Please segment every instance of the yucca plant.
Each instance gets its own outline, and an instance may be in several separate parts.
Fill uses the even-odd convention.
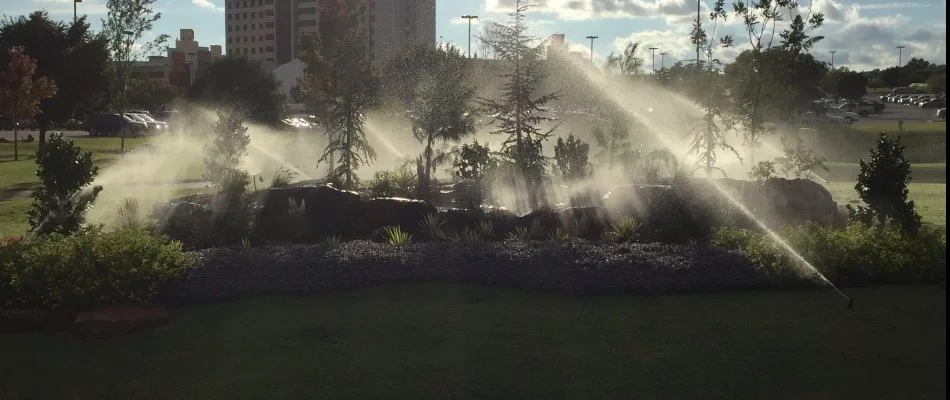
[[[287,168],[282,167],[277,170],[272,178],[271,187],[285,187],[289,186],[291,182],[298,174],[298,173],[294,171]]]
[[[333,235],[323,239],[320,243],[322,245],[327,247],[331,247],[331,248],[339,246],[342,242],[340,236],[334,235]]]
[[[539,220],[534,220],[530,226],[518,226],[508,235],[510,239],[525,241],[535,240],[542,237],[542,227]]]
[[[241,242],[242,249],[243,248],[248,248],[252,247],[252,244],[250,238],[245,236],[246,237],[242,237]]]
[[[304,199],[302,199],[298,202],[292,198],[288,198],[288,212],[290,216],[295,217],[303,217],[306,213],[306,204]]]
[[[427,235],[434,239],[443,240],[448,240],[444,227],[445,222],[438,213],[429,213],[419,223],[420,226]]]
[[[383,234],[386,241],[391,247],[404,247],[410,245],[412,242],[412,238],[410,234],[403,231],[399,226],[388,226],[383,229]]]
[[[563,241],[575,238],[577,237],[577,234],[568,229],[557,228],[555,231],[548,235],[548,239],[554,241]]]
[[[608,241],[616,243],[631,242],[635,241],[639,235],[639,231],[642,225],[639,221],[631,217],[626,217],[612,224],[610,229],[605,236]]]
[[[492,221],[488,220],[479,220],[475,225],[474,231],[480,240],[486,241],[490,241],[493,235],[494,227]]]

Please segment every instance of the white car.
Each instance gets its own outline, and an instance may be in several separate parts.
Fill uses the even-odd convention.
[[[859,120],[860,116],[856,113],[847,111],[840,106],[838,107],[831,107],[827,108],[826,115],[836,119],[840,119],[845,121],[849,124]]]

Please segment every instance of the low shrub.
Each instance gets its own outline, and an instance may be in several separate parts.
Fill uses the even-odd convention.
[[[781,237],[806,260],[833,283],[841,285],[862,285],[876,283],[938,282],[946,277],[946,232],[944,228],[925,227],[916,238],[905,236],[899,226],[890,226],[882,230],[861,224],[852,224],[842,231],[811,224],[794,227],[789,227],[780,232]],[[807,267],[803,265],[772,239],[762,234],[743,229],[721,228],[714,233],[713,245],[744,250],[752,260],[781,274],[804,274]]]
[[[369,185],[369,191],[373,197],[394,197],[413,198],[418,184],[418,177],[416,173],[406,166],[404,166],[390,171],[382,171],[375,173],[373,181]]]
[[[87,228],[69,236],[56,234],[15,242],[0,248],[0,308],[85,309],[106,305],[150,302],[165,283],[184,276],[193,260],[182,251],[181,244],[153,234],[143,229],[125,229],[107,233],[99,228]]]

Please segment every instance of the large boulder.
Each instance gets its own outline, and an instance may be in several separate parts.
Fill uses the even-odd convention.
[[[255,219],[255,228],[265,241],[281,241],[292,240],[296,237],[319,238],[335,235],[349,238],[362,236],[368,233],[363,219],[361,206],[362,198],[358,193],[338,189],[325,186],[298,186],[266,189],[258,198]],[[303,215],[292,215],[292,204],[300,207]],[[301,217],[305,222],[301,223]]]
[[[465,228],[474,229],[480,221],[490,221],[492,225],[492,240],[499,240],[504,239],[509,232],[511,232],[518,222],[518,217],[507,209],[501,208],[484,208],[480,209],[448,209],[440,210],[439,214],[443,222],[443,230],[447,233],[456,233]]]
[[[800,224],[806,222],[811,222],[826,226],[835,226],[839,209],[830,192],[820,184],[808,179],[792,179],[770,178],[762,184],[759,191],[759,208],[764,209],[767,218],[774,224]]]
[[[428,214],[437,214],[437,209],[426,201],[401,198],[375,198],[364,202],[361,206],[363,218],[368,229],[375,230],[388,226],[398,226],[404,231],[414,235],[419,235],[422,231],[421,222]]]
[[[582,238],[590,240],[600,240],[609,227],[609,222],[606,210],[603,207],[590,206],[586,207],[571,207],[557,211],[562,228],[569,224],[575,224],[577,231],[577,235]]]
[[[181,241],[186,248],[202,248],[223,243],[223,238],[217,237],[214,229],[216,220],[220,220],[222,216],[218,215],[206,205],[185,201],[177,201],[171,203],[155,207],[154,214],[158,222],[158,227],[160,231],[172,239]]]
[[[604,197],[604,204],[611,221],[615,221],[627,217],[635,218],[641,224],[640,233],[642,241],[670,243],[687,243],[693,240],[705,240],[711,231],[712,220],[710,214],[715,210],[708,210],[700,203],[692,200],[694,191],[682,185],[673,186],[665,185],[625,185],[616,187]]]
[[[131,333],[144,329],[163,325],[169,321],[169,315],[166,309],[160,305],[148,305],[146,306],[113,306],[95,310],[82,312],[76,315],[73,325],[73,333],[77,336],[83,338],[93,338],[97,339],[114,337]]]

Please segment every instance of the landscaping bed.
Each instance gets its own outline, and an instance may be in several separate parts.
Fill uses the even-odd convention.
[[[298,245],[245,248],[237,247],[217,247],[193,252],[197,263],[185,278],[172,282],[158,296],[165,305],[228,299],[261,294],[302,293],[402,282],[450,282],[483,284],[579,294],[632,293],[658,294],[757,289],[795,286],[807,283],[800,278],[779,276],[752,262],[742,252],[712,247],[663,244],[605,244],[576,240],[527,242],[512,240],[473,245],[433,242],[397,247],[366,241],[353,241],[335,245]]]

